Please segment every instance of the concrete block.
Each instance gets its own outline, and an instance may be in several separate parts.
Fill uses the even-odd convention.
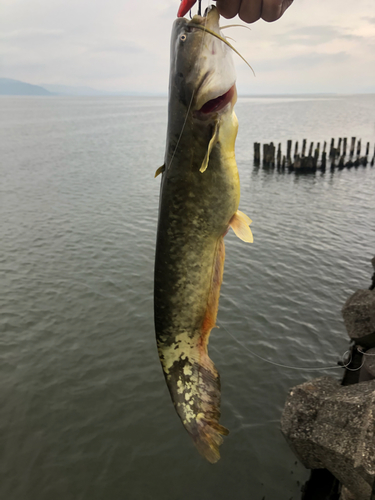
[[[367,347],[375,347],[375,290],[357,290],[352,296],[348,298],[342,309],[342,313],[347,331],[350,338],[356,341],[356,343]]]
[[[370,500],[375,474],[375,380],[347,386],[343,386],[331,377],[322,377],[305,383],[293,388],[290,392],[286,402],[281,421],[281,429],[289,444],[301,462],[309,469],[326,468],[349,490],[355,500]]]

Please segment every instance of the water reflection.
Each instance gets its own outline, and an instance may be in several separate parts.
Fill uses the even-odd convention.
[[[152,177],[164,153],[167,99],[51,99],[0,99],[0,143],[2,188],[0,218],[2,237],[0,268],[4,278],[0,291],[2,310],[0,318],[2,353],[0,389],[5,396],[0,409],[0,426],[4,435],[2,457],[9,475],[0,483],[0,497],[15,500],[54,500],[126,497],[130,499],[233,498],[233,491],[237,500],[269,498],[279,500],[298,499],[307,473],[294,457],[279,431],[279,417],[289,388],[309,378],[310,374],[287,371],[253,359],[221,329],[214,330],[209,346],[222,380],[222,423],[232,431],[223,445],[222,460],[214,467],[201,461],[174,413],[157,356],[153,328],[152,283],[159,182]],[[253,219],[254,245],[245,245],[230,231],[226,237],[226,260],[218,320],[248,349],[286,365],[333,365],[348,346],[340,310],[350,291],[367,286],[375,239],[375,169],[362,168],[307,175],[252,166],[249,135],[267,141],[272,135],[284,139],[302,134],[316,140],[328,133],[338,135],[349,128],[364,138],[369,119],[373,130],[373,97],[358,111],[357,101],[342,101],[349,123],[337,119],[337,101],[245,102],[236,106],[241,126],[236,149],[241,181],[241,209]],[[139,108],[148,113],[134,113]]]

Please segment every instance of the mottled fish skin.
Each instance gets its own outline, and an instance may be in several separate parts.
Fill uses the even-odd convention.
[[[211,329],[215,326],[225,255],[223,239],[238,208],[240,194],[239,179],[234,152],[238,123],[233,108],[236,98],[235,88],[229,77],[220,90],[224,94],[230,85],[234,88],[228,103],[220,111],[201,116],[197,113],[207,101],[222,94],[206,83],[213,79],[209,58],[221,53],[219,64],[232,64],[225,44],[200,30],[190,28],[192,24],[207,22],[210,28],[218,31],[218,13],[214,7],[205,18],[196,15],[191,22],[184,19],[176,19],[172,31],[168,129],[165,160],[162,176],[156,250],[154,303],[157,346],[166,381],[176,410],[200,453],[213,464],[220,458],[219,447],[228,431],[219,424],[220,412],[220,377],[207,352],[208,339]],[[207,168],[200,171],[209,144],[216,132]],[[225,67],[221,70],[234,73],[231,67]]]

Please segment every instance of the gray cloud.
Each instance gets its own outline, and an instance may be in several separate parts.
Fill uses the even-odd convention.
[[[0,21],[0,67],[2,76],[37,84],[41,82],[70,85],[90,86],[105,90],[143,90],[149,92],[166,92],[168,87],[169,43],[172,24],[176,16],[179,0],[112,0],[106,3],[89,0],[76,0],[72,3],[61,0],[40,0],[33,2],[26,0],[2,1]],[[254,82],[262,93],[265,82],[269,85],[268,92],[280,92],[280,85],[284,84],[286,91],[292,83],[297,87],[333,91],[347,82],[349,61],[356,69],[356,75],[361,75],[354,84],[360,86],[360,81],[375,81],[373,62],[375,37],[360,36],[362,26],[370,35],[375,20],[369,8],[374,0],[356,0],[355,6],[341,0],[319,1],[299,0],[290,8],[285,16],[275,23],[258,22],[251,26],[251,36],[243,29],[234,35],[259,77]],[[252,78],[250,70],[239,70],[239,85]],[[231,21],[222,20],[224,24],[237,24],[238,18]]]
[[[112,40],[109,42],[97,43],[89,48],[91,51],[97,53],[112,53],[110,52],[129,55],[138,55],[146,51],[145,49],[139,45],[134,43],[135,42],[130,42],[126,40]]]
[[[255,71],[270,72],[277,70],[281,70],[290,71],[288,70],[297,71],[314,68],[323,67],[329,64],[330,66],[339,65],[343,62],[349,61],[351,57],[347,52],[341,51],[342,52],[327,54],[329,53],[324,53],[312,52],[297,56],[286,58],[282,60],[278,59],[261,61],[254,64],[255,68]]]
[[[294,28],[279,36],[277,40],[277,44],[288,45],[304,45],[308,46],[312,45],[315,46],[325,44],[339,39],[356,40],[360,40],[364,37],[347,33],[345,29],[332,26],[320,25],[315,26],[306,26],[299,28]]]
[[[4,41],[8,41],[12,43],[19,41],[31,41],[38,40],[45,41],[46,37],[48,40],[53,39],[62,38],[65,34],[64,30],[60,29],[47,29],[30,28],[21,30],[19,29],[4,33],[0,34],[0,40]]]
[[[375,24],[375,17],[368,17],[366,16],[361,18],[371,24]]]

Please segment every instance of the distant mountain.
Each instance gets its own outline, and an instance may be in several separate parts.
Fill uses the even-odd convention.
[[[148,96],[146,95],[154,96],[155,93],[142,92],[130,91],[104,91],[95,89],[90,87],[82,86],[72,86],[56,84],[47,84],[41,83],[40,85],[51,92],[55,95],[78,96]]]
[[[31,84],[16,80],[7,78],[0,78],[0,95],[19,95],[42,96],[49,96],[54,95],[44,88],[40,86]]]
[[[165,95],[148,92],[124,91],[119,91],[115,92],[98,90],[90,87],[82,86],[72,86],[56,84],[46,84],[34,85],[13,79],[7,78],[0,78],[0,95],[23,95],[46,96],[150,96]]]
[[[41,84],[41,86],[56,95],[82,96],[100,96],[111,95],[111,93],[94,89],[90,87],[80,86],[71,86],[55,84]]]

